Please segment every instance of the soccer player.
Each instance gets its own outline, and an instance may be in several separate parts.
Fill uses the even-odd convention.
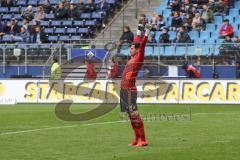
[[[139,113],[138,112],[136,101],[137,99],[137,89],[135,85],[136,79],[138,72],[143,64],[144,58],[145,47],[151,30],[151,25],[146,25],[145,28],[145,34],[141,40],[141,31],[139,30],[137,31],[137,35],[130,49],[131,58],[126,65],[123,72],[121,84],[120,99],[121,112],[127,112],[129,116],[130,122],[131,120],[131,125],[135,134],[135,139],[128,145],[131,146],[144,146],[148,145],[148,144],[145,137],[144,126],[143,122]]]

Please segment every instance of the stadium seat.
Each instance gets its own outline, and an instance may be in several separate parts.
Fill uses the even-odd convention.
[[[202,39],[195,39],[194,42],[196,44],[204,44],[204,40]]]
[[[224,39],[220,39],[219,37],[216,41],[216,44],[223,44],[221,43],[225,40]]]
[[[217,39],[219,36],[219,30],[216,31],[212,32],[211,33],[211,38],[213,39]]]
[[[227,15],[229,16],[224,16],[224,19],[228,19],[229,20],[229,24],[230,22],[231,24],[235,22],[235,19],[233,15]]]
[[[13,18],[19,20],[23,19],[22,18],[22,15],[20,14],[14,14]]]
[[[215,24],[208,23],[207,25],[206,23],[206,30],[211,31],[215,31],[216,27]]]
[[[190,30],[189,35],[192,40],[199,39],[199,32],[197,31],[191,31]]]
[[[186,51],[186,47],[176,47],[176,52],[175,56],[181,56],[185,55],[187,50]]]
[[[212,45],[216,43],[216,39],[212,38],[208,39],[206,39],[205,42],[206,45]]]
[[[164,47],[155,46],[153,49],[153,56],[160,56],[164,54]]]
[[[229,15],[235,16],[239,15],[239,9],[237,9],[231,8],[229,11]]]
[[[170,40],[174,40],[176,37],[176,32],[174,31],[170,31],[168,32],[169,34],[169,38]]]
[[[49,21],[40,21],[40,25],[44,27],[48,27],[49,25]]]
[[[93,12],[92,14],[92,18],[95,19],[102,19],[102,15],[98,12]],[[81,18],[82,18],[82,17],[81,16]]]
[[[54,33],[59,34],[65,34],[65,28],[56,28]]]
[[[6,7],[0,7],[0,13],[8,13],[8,8]]]
[[[53,30],[54,32],[53,28],[44,28],[44,32],[47,34],[53,34]]]
[[[91,13],[82,13],[81,15],[81,19],[90,19],[91,17]]]
[[[69,41],[70,39],[68,35],[66,36],[61,36],[59,37],[59,41]]]
[[[86,22],[85,20],[85,25],[88,26],[95,26],[96,25],[96,21],[91,20],[87,20]]]
[[[161,32],[160,31],[156,31],[155,34],[155,39],[158,43],[159,42],[159,38],[161,34]]]
[[[63,26],[72,27],[72,21],[70,20],[66,20],[68,21],[63,21],[62,24]]]
[[[18,0],[16,4],[19,6],[26,6],[27,4],[26,0]]]
[[[145,51],[145,56],[152,56],[153,54],[153,50],[154,46],[146,46]]]
[[[69,39],[74,40],[80,40],[82,38],[79,36],[71,36],[71,38]]]
[[[74,24],[72,25],[77,26],[83,26],[84,25],[84,21],[74,21]]]
[[[219,51],[220,45],[214,45],[216,46],[211,46],[210,49],[209,55],[214,54],[216,56],[220,54],[220,49]]]
[[[222,24],[223,21],[222,16],[214,16],[214,23],[217,24]]]
[[[48,40],[50,41],[54,41],[54,42],[58,41],[58,36],[48,36]]]
[[[126,56],[129,56],[130,50],[130,48],[123,48],[125,49],[121,49],[120,52],[122,54]]]
[[[77,33],[77,29],[75,28],[67,28],[67,33],[70,34],[76,34]]]
[[[19,13],[19,7],[11,7],[10,10],[11,13]],[[1,11],[0,10],[0,12],[1,12]]]
[[[61,27],[61,21],[56,20],[52,20],[54,21],[51,21],[51,26],[60,27]]]
[[[164,50],[164,56],[174,56],[175,54],[175,46],[166,46]]]
[[[2,17],[3,20],[10,20],[12,17],[12,15],[10,14],[4,14]]]
[[[45,17],[45,19],[54,19],[55,18],[54,14],[46,14]]]
[[[88,33],[89,29],[88,31],[88,28],[79,28],[77,32],[78,33],[84,34]]]
[[[231,25],[233,26],[234,30],[235,31],[239,30],[239,26],[238,23],[232,23]]]
[[[208,39],[210,38],[210,31],[203,31],[201,32],[200,33],[200,39],[205,39],[203,40]]]
[[[33,0],[28,0],[28,5],[37,6],[37,2],[39,1]]]

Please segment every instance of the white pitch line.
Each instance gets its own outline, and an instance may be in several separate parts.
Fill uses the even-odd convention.
[[[92,126],[97,125],[112,124],[117,123],[128,122],[126,121],[111,121],[113,122],[109,121],[111,122],[104,122],[92,123],[86,124],[76,125],[62,126],[56,127],[40,128],[36,129],[26,130],[11,132],[6,132],[0,133],[0,136],[9,135],[11,135],[23,133],[35,132],[47,130],[61,129],[66,128],[70,128],[82,126]]]

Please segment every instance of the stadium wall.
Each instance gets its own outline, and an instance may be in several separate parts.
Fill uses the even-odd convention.
[[[57,83],[50,82],[46,80],[0,80],[0,104],[29,103],[57,103],[63,100],[71,100],[75,103],[115,103],[119,101],[120,81],[99,80],[97,81],[70,80],[60,81]],[[163,103],[184,104],[240,104],[240,80],[154,80],[148,81],[140,80],[137,82],[138,94],[138,103],[154,103],[159,104]]]

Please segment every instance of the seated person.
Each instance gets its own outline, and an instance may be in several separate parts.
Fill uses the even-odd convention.
[[[186,29],[183,25],[181,28],[180,26],[179,32],[178,30],[177,36],[175,40],[176,43],[192,43],[191,39],[187,31],[186,30]]]
[[[234,29],[230,23],[229,25],[229,20],[227,19],[225,19],[219,31],[219,37],[222,38],[226,38],[224,37],[228,36],[232,37],[234,33]]]
[[[173,31],[177,31],[179,28],[180,27],[184,24],[183,23],[181,16],[180,18],[180,13],[178,12],[174,12],[174,17],[172,19],[171,26]]]

